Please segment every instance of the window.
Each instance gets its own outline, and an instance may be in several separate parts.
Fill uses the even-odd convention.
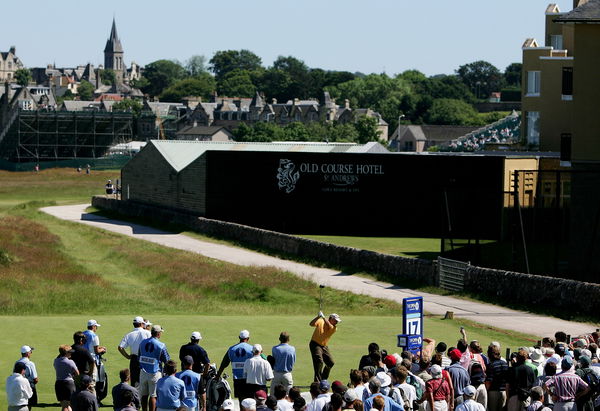
[[[563,50],[563,36],[561,35],[551,35],[551,45],[554,50]]]
[[[412,141],[405,141],[404,144],[404,150],[402,151],[414,151],[414,142]]]
[[[539,145],[539,122],[540,112],[527,112],[527,144],[535,146]]]
[[[573,67],[562,67],[562,100],[572,100],[573,90]]]
[[[540,89],[541,85],[540,83],[541,75],[541,71],[528,71],[527,82],[527,96],[532,97],[536,97],[540,95]]]

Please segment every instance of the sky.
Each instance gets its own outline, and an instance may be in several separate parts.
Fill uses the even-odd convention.
[[[397,74],[409,69],[416,69],[428,75],[451,74],[461,65],[479,60],[486,60],[503,71],[511,62],[521,62],[521,47],[526,38],[533,37],[544,43],[544,12],[550,0],[302,0],[231,0],[227,1],[183,0],[172,2],[161,0],[131,0],[75,1],[23,0],[3,2],[0,12],[0,51],[6,51],[14,45],[18,56],[26,67],[44,67],[52,62],[58,67],[73,67],[90,63],[96,65],[103,64],[103,50],[110,33],[113,16],[124,50],[124,59],[128,66],[133,60],[142,66],[160,59],[175,59],[183,62],[193,55],[204,55],[208,61],[216,51],[247,49],[261,57],[264,66],[270,66],[278,56],[293,56],[305,62],[309,67],[353,72]],[[573,4],[571,0],[553,0],[562,11],[570,11]]]

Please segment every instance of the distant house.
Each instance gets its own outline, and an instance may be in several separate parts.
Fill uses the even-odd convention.
[[[232,133],[224,127],[218,126],[190,126],[179,130],[176,134],[176,140],[183,140],[206,141],[218,141],[225,142],[234,140]]]
[[[398,151],[413,152],[423,152],[434,146],[445,146],[450,144],[453,140],[466,135],[479,128],[478,126],[464,126],[442,125],[400,125],[390,138],[390,146],[396,147]]]
[[[4,82],[5,81],[13,82],[14,80],[15,73],[18,69],[22,69],[24,67],[20,59],[16,55],[16,51],[13,45],[8,52],[0,52],[0,81]]]

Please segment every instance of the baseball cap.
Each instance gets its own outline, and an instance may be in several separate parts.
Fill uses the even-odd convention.
[[[196,340],[201,340],[202,338],[202,337],[200,333],[201,332],[195,331],[191,333],[191,339]]]
[[[471,397],[475,396],[476,392],[476,389],[471,385],[467,385],[463,390],[463,394],[468,396]]]
[[[241,401],[241,407],[248,409],[255,409],[256,407],[256,400],[252,398],[247,398]]]
[[[319,383],[319,389],[322,391],[328,391],[330,388],[330,383],[326,380],[321,380]]]
[[[187,355],[183,357],[182,362],[185,365],[193,365],[194,363],[193,357],[189,355]]]
[[[396,366],[397,362],[396,358],[392,355],[387,355],[383,360],[384,364],[390,369]]]
[[[454,361],[458,361],[461,359],[462,355],[461,351],[457,349],[453,349],[455,350],[450,351],[449,355],[450,359]]]
[[[160,325],[156,324],[157,325],[153,325],[151,330],[153,331],[151,332],[161,332],[165,331]]]
[[[232,400],[230,399],[225,399],[222,404],[222,408],[225,410],[233,410],[234,408],[234,404]]]
[[[358,397],[355,390],[353,389],[348,389],[344,394],[343,398],[344,400],[347,404],[352,402],[359,398]]]
[[[335,392],[342,393],[346,391],[347,389],[347,388],[341,381],[337,380],[332,383],[332,391]]]
[[[254,395],[256,399],[260,399],[265,400],[267,399],[267,395],[265,391],[263,390],[258,390],[260,391],[256,391],[255,395]]]
[[[144,320],[143,317],[139,316],[136,316],[133,320],[134,323],[140,324],[144,324]]]
[[[259,344],[254,344],[252,348],[253,353],[258,353],[262,352],[263,349],[261,345]]]
[[[25,345],[21,347],[21,354],[24,354],[30,352],[34,350],[34,348],[27,345]]]
[[[442,373],[442,370],[440,366],[436,364],[435,364],[430,367],[430,373],[433,378],[437,378],[441,377]]]
[[[249,338],[250,334],[248,330],[242,330],[241,332],[240,330],[239,338],[241,339],[245,339]]]
[[[339,315],[335,313],[333,313],[329,315],[329,318],[334,318],[339,324],[341,321],[341,319]]]
[[[90,319],[87,323],[87,327],[95,326],[99,327],[101,326],[96,320],[92,319]]]
[[[561,367],[563,371],[568,370],[573,366],[573,360],[571,356],[565,355],[562,360],[561,363]]]

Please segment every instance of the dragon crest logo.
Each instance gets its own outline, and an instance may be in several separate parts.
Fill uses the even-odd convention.
[[[280,190],[284,190],[287,194],[291,193],[295,188],[296,184],[300,177],[300,173],[296,169],[294,163],[288,159],[280,159],[280,163],[277,172],[278,186]]]

